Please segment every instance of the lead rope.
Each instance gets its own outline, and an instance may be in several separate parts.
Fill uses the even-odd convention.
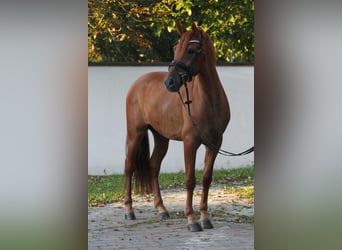
[[[205,145],[209,147],[213,150],[222,155],[227,156],[239,156],[246,155],[254,151],[254,146],[240,153],[234,153],[218,148],[206,138],[203,136],[201,131],[197,124],[192,117],[190,108],[190,104],[193,102],[190,100],[189,99],[189,93],[187,83],[188,82],[184,81],[185,91],[186,89],[186,95],[187,101],[184,102],[184,101],[180,93],[180,91],[178,91],[179,96],[183,105],[186,110],[193,125],[196,129]]]

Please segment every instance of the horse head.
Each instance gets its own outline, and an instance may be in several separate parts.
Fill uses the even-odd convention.
[[[209,36],[199,27],[198,28],[194,22],[192,25],[191,30],[187,31],[177,22],[177,26],[180,36],[179,41],[175,48],[174,54],[174,58],[169,65],[169,72],[164,81],[166,87],[169,91],[174,92],[178,91],[184,83],[192,81],[192,77],[200,73],[202,69],[205,59],[204,43],[209,40]]]

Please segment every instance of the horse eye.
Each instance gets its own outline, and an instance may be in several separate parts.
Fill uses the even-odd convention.
[[[195,50],[190,48],[187,50],[187,54],[190,55],[194,54],[195,52]]]

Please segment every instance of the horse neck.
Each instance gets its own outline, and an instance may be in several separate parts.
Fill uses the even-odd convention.
[[[206,96],[210,100],[217,100],[218,97],[221,96],[220,93],[224,93],[222,85],[217,72],[215,64],[211,65],[205,65],[201,73],[199,73],[198,79],[199,83],[198,85],[200,89],[202,94]]]

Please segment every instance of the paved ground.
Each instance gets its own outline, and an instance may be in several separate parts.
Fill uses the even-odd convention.
[[[187,231],[186,222],[183,211],[185,194],[184,190],[162,191],[164,202],[170,213],[170,219],[166,221],[160,221],[156,210],[153,208],[152,197],[134,197],[134,204],[137,220],[133,221],[124,221],[124,210],[121,202],[110,204],[100,208],[88,208],[88,249],[210,249],[232,249],[230,250],[254,249],[254,226],[253,222],[254,214],[254,204],[247,200],[237,199],[232,195],[224,193],[220,187],[214,187],[210,193],[209,206],[214,228],[195,233]],[[199,191],[195,191],[194,204],[199,204]],[[198,212],[198,205],[193,207]]]

